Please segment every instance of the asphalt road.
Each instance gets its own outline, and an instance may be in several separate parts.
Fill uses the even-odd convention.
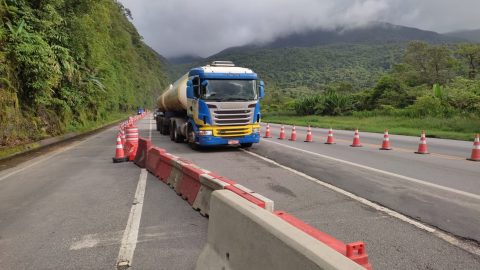
[[[378,149],[383,139],[383,134],[367,133],[360,133],[361,142],[365,147],[357,148],[350,147],[353,137],[353,131],[335,131],[337,145],[324,145],[327,129],[313,129],[315,143],[303,143],[307,129],[303,127],[298,128],[299,141],[277,140],[279,125],[272,125],[274,138],[265,140],[251,151],[263,156],[267,156],[280,163],[299,170],[372,201],[376,202],[421,221],[464,238],[480,241],[480,170],[480,163],[466,160],[465,156],[470,155],[473,142],[427,138],[430,155],[413,154],[418,146],[418,138],[403,136],[391,136],[390,140],[394,150],[382,151]]]
[[[0,269],[116,269],[117,259],[136,191],[141,169],[132,163],[113,164],[111,159],[115,150],[116,129],[110,129],[75,142],[57,147],[53,151],[0,172]],[[148,174],[137,242],[131,269],[193,269],[197,258],[206,241],[206,236],[208,220],[197,213],[168,187],[152,176]]]
[[[307,155],[303,152],[277,144],[301,146],[309,151],[317,151],[321,149],[329,154],[338,153],[337,159],[356,155],[347,153],[351,150],[346,142],[330,146],[319,143],[288,142],[271,139],[274,143],[263,141],[246,152],[236,148],[218,148],[194,151],[185,144],[172,143],[168,137],[154,131],[152,138],[153,143],[174,154],[190,160],[206,169],[219,173],[275,201],[275,210],[285,210],[302,219],[311,225],[345,242],[365,241],[370,260],[375,269],[480,269],[479,249],[475,243],[468,247],[473,247],[473,252],[469,252],[442,239],[437,234],[446,235],[430,227],[425,230],[404,221],[387,213],[368,206],[343,194],[333,191],[305,176],[300,175],[288,168],[292,168],[383,205],[418,214],[410,216],[426,221],[422,217],[433,217],[448,224],[459,224],[464,232],[471,234],[473,238],[478,232],[480,205],[478,199],[429,186],[372,172],[371,170],[350,167],[336,161],[313,155]],[[367,147],[356,149],[359,162],[366,158],[365,165],[372,165],[368,159],[377,156],[381,163],[396,168],[395,164],[388,161],[392,156],[398,160],[410,160],[402,167],[411,170],[419,162],[433,166],[438,162],[450,162],[434,155],[420,156],[405,152],[391,151],[376,153],[377,149]],[[458,159],[455,166],[478,168],[477,164]],[[463,183],[462,176],[457,172],[454,180]],[[140,131],[142,136],[146,136],[146,122]],[[277,161],[280,165],[267,161],[264,157]],[[472,176],[478,169],[470,169]],[[475,188],[475,183],[471,180],[470,186]],[[449,242],[455,242],[459,239],[451,238]],[[424,162],[428,158],[437,160]],[[435,167],[446,166],[441,163]],[[254,157],[251,153],[260,155]],[[471,192],[471,188],[464,189]]]
[[[425,217],[436,217],[435,221],[457,223],[467,234],[479,232],[470,223],[478,224],[478,199],[467,194],[477,194],[475,181],[465,182],[468,188],[457,189],[463,192],[451,192],[457,186],[443,184],[442,180],[417,178],[450,189],[444,189],[374,172],[307,152],[327,154],[343,160],[348,158],[350,148],[339,140],[337,145],[328,146],[318,143],[288,142],[275,139],[264,140],[246,152],[236,148],[220,148],[194,152],[185,144],[177,144],[155,131],[149,132],[154,120],[147,118],[139,122],[140,133],[145,138],[151,134],[153,143],[174,154],[193,161],[207,169],[228,177],[275,201],[275,210],[285,210],[317,228],[345,242],[365,241],[373,269],[480,269],[479,249],[474,245],[467,245],[455,238],[442,239],[442,233],[430,228],[419,228],[419,224],[401,220],[401,215],[368,204],[360,198],[325,186],[327,182],[365,198],[426,222]],[[131,163],[113,164],[115,129],[110,129],[0,172],[0,269],[114,269],[134,205],[138,204],[138,192],[142,177],[141,170]],[[193,269],[197,257],[205,243],[208,220],[201,216],[165,184],[148,174],[146,181],[136,244],[132,264],[132,269]],[[448,159],[433,155],[417,156],[406,152],[394,151],[377,153],[377,149],[366,147],[354,150],[360,158],[350,162],[360,162],[365,159],[376,158],[388,165],[390,156],[400,161],[409,159],[410,154],[414,160],[404,165],[409,174],[419,161],[427,168],[439,162],[437,169],[452,161],[460,168],[477,165],[458,159]],[[455,182],[464,183],[462,173],[456,172]],[[418,211],[418,215],[409,215],[410,211]],[[452,151],[441,154],[455,156]],[[389,167],[378,167],[385,171]]]

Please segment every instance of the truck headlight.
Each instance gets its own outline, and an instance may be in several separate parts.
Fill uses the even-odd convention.
[[[200,130],[198,133],[199,136],[209,136],[213,135],[213,132],[210,130]]]
[[[258,128],[253,128],[252,131],[254,133],[260,133],[260,129]]]

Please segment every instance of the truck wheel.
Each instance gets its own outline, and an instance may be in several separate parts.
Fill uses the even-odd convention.
[[[249,148],[254,144],[252,143],[243,143],[239,146],[242,148]]]
[[[195,143],[195,134],[191,125],[188,125],[187,132],[187,142],[189,146],[192,150],[199,150],[200,146],[199,145]]]
[[[161,132],[162,130],[161,134],[164,135],[169,135],[170,120],[169,122],[168,119],[163,119],[161,122],[161,127],[162,125]]]
[[[176,143],[180,143],[184,141],[184,137],[180,134],[179,129],[175,126],[177,125],[175,125],[173,133],[174,133],[174,139],[173,139]]]
[[[174,131],[176,128],[175,122],[173,121],[171,121],[171,123],[169,127],[169,129],[170,133],[169,131],[170,139],[172,141],[174,141],[175,137]]]
[[[161,134],[161,129],[162,125],[160,124],[158,120],[156,120],[156,130],[160,132]]]

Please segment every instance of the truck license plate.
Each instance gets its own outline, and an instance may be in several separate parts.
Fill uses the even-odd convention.
[[[239,141],[237,140],[228,140],[228,145],[234,145],[239,144]]]

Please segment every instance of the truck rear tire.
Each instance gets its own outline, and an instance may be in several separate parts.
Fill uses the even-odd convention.
[[[168,118],[162,118],[161,123],[161,134],[164,135],[169,135],[169,130],[170,122]]]
[[[173,121],[170,122],[169,131],[169,136],[171,141],[174,141],[175,138],[174,131],[176,127],[175,122]]]

